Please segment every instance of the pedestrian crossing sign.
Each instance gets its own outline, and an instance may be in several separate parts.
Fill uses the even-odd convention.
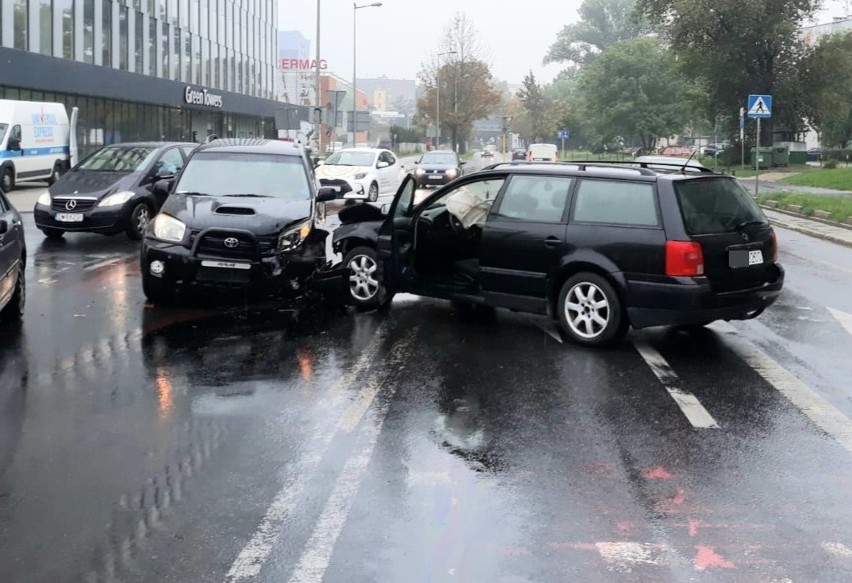
[[[752,118],[771,118],[772,102],[772,95],[749,95],[747,106],[747,115]]]

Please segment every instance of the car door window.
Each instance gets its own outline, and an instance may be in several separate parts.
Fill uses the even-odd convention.
[[[546,176],[513,176],[498,207],[494,215],[505,218],[542,222],[561,222],[563,218],[567,201],[573,182],[573,178]]]
[[[155,172],[158,174],[175,174],[180,171],[183,165],[183,158],[178,148],[172,148],[165,152],[155,166]]]
[[[386,160],[392,167],[396,162],[396,160],[392,153],[387,152],[385,153],[386,159]]]
[[[447,211],[456,217],[466,229],[474,225],[483,226],[493,203],[505,182],[505,178],[496,178],[492,177],[463,184],[451,189],[441,196],[429,203],[425,210],[429,211],[445,207]]]
[[[393,212],[393,217],[398,218],[406,216],[407,212],[411,206],[415,190],[415,181],[410,179],[404,184],[402,191],[397,198],[396,206]]]
[[[658,227],[659,223],[654,186],[650,184],[623,182],[604,180],[582,180],[579,185],[574,206],[572,221],[576,222],[645,227]]]

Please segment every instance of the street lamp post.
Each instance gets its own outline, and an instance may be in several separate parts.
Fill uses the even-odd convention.
[[[436,149],[440,148],[441,127],[440,124],[440,81],[441,57],[443,56],[457,54],[457,51],[453,50],[437,54],[438,60],[438,65],[436,75],[436,145]]]
[[[357,58],[356,54],[357,50],[357,10],[364,8],[375,7],[381,7],[383,2],[374,2],[369,4],[359,5],[353,2],[353,118],[352,122],[353,134],[353,147],[357,145],[357,76],[356,72],[357,62]]]
[[[317,112],[317,119],[314,120],[315,127],[315,131],[317,138],[317,149],[316,156],[322,156],[322,121],[320,113],[321,111],[321,58],[320,45],[321,23],[321,0],[317,0],[316,37],[315,90],[316,94],[315,99],[315,112]]]

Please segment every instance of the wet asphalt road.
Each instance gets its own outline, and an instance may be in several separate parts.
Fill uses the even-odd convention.
[[[398,295],[388,311],[375,313],[319,312],[293,316],[276,305],[161,309],[144,304],[137,265],[137,246],[120,237],[69,236],[61,243],[45,242],[25,215],[30,253],[28,310],[23,328],[0,330],[0,582],[454,582],[673,581],[842,582],[852,580],[852,399],[852,295],[852,250],[785,231],[778,232],[789,283],[779,303],[757,320],[689,334],[663,329],[633,333],[616,349],[595,352],[562,343],[547,319],[500,311],[495,316],[461,313],[445,302]]]

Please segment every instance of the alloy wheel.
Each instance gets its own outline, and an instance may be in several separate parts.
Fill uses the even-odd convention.
[[[351,259],[348,265],[350,272],[350,291],[353,297],[358,300],[364,302],[371,300],[379,291],[380,284],[375,278],[375,274],[377,265],[374,259],[366,255],[357,255]]]
[[[601,335],[609,325],[611,314],[610,306],[606,296],[598,286],[589,282],[580,282],[573,286],[570,290],[565,301],[565,315],[568,325],[575,334],[585,339],[592,339]]]

